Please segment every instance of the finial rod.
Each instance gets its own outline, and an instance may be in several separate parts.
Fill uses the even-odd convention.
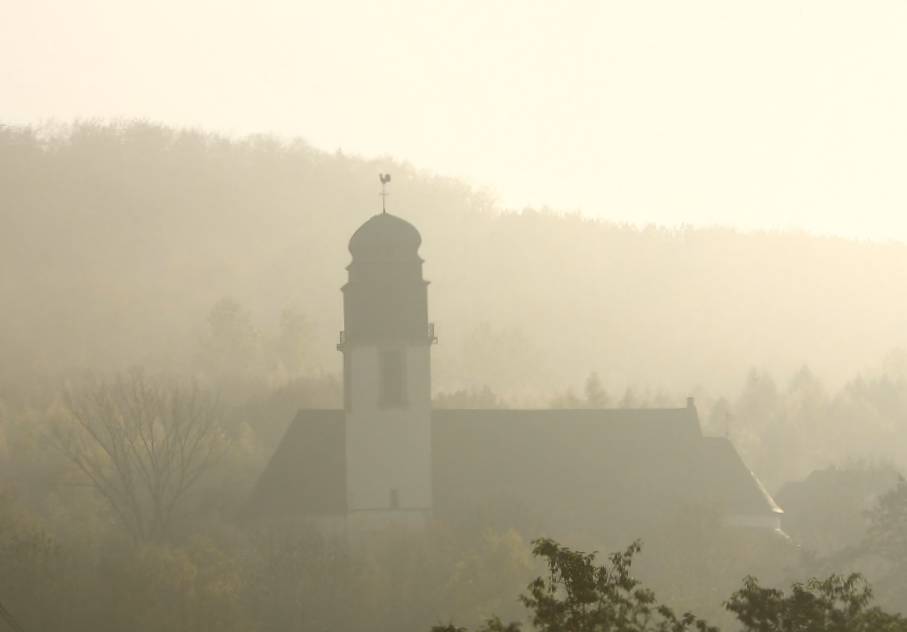
[[[386,198],[389,194],[386,190],[386,186],[391,180],[390,174],[381,173],[379,176],[379,180],[381,183],[381,191],[380,195],[382,199],[382,214],[386,214]]]

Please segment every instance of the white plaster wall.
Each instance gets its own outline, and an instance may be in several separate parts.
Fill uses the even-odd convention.
[[[350,513],[347,518],[350,534],[354,537],[362,534],[387,531],[403,531],[410,530],[417,531],[426,527],[431,519],[431,512],[427,510],[412,510],[382,511],[358,511]]]
[[[374,512],[374,517],[390,508],[391,489],[397,489],[400,514],[418,514],[417,510],[430,512],[432,504],[430,367],[430,347],[426,345],[404,346],[406,360],[405,379],[408,406],[401,408],[383,408],[379,406],[379,351],[395,347],[359,346],[346,350],[351,354],[350,381],[352,409],[346,416],[347,502],[351,514],[361,511]],[[370,520],[364,516],[360,520]]]

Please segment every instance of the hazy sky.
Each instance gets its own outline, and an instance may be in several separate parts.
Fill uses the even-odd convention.
[[[264,132],[303,137],[317,147],[371,156],[392,155],[434,172],[461,177],[495,192],[502,206],[544,205],[638,223],[718,223],[749,227],[791,227],[871,238],[907,239],[907,6],[906,0],[710,2],[500,1],[253,1],[0,0],[0,120],[17,123],[92,117],[136,117],[239,134]]]

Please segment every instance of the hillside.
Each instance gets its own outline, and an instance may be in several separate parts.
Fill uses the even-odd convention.
[[[305,370],[336,372],[338,361],[333,345],[341,322],[341,296],[348,235],[377,208],[377,172],[390,170],[394,177],[390,207],[421,230],[433,319],[442,337],[436,352],[435,386],[441,390],[484,384],[528,401],[582,381],[590,371],[599,371],[607,388],[616,392],[630,385],[650,385],[680,395],[697,388],[717,393],[739,386],[751,365],[787,375],[805,364],[830,383],[839,383],[907,341],[907,245],[858,242],[793,233],[743,233],[721,228],[640,228],[542,210],[512,211],[498,208],[491,197],[460,182],[435,176],[394,160],[371,160],[318,151],[300,141],[284,142],[269,138],[234,139],[142,123],[82,124],[61,130],[0,127],[0,364],[3,375],[89,367],[107,369],[134,364],[191,369],[210,309],[220,298],[231,297],[246,309],[259,332],[276,330],[282,308],[296,306],[310,327]]]

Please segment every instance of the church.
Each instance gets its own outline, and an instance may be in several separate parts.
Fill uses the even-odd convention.
[[[447,521],[497,509],[512,516],[536,516],[533,523],[550,534],[566,533],[578,525],[590,533],[599,530],[630,537],[654,525],[667,524],[682,511],[708,512],[734,527],[780,531],[781,510],[726,437],[704,437],[693,398],[678,408],[656,409],[433,410],[431,395],[431,348],[437,341],[428,313],[428,281],[423,278],[418,229],[399,217],[382,211],[365,222],[349,240],[348,282],[342,287],[344,322],[337,349],[343,354],[343,409],[299,411],[258,481],[245,511],[257,520],[306,520],[329,528],[355,532],[392,528],[419,528],[433,521]]]

